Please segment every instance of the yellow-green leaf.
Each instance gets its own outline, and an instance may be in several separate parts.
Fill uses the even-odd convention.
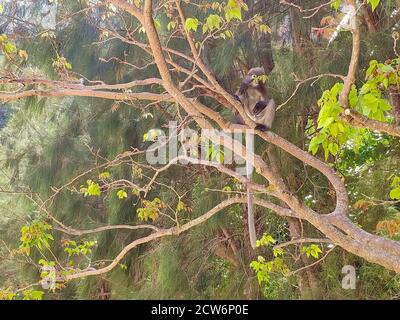
[[[198,19],[194,18],[187,18],[185,22],[185,30],[188,31],[197,31],[199,22]]]

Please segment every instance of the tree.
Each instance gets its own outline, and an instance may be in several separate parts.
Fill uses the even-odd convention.
[[[229,194],[211,209],[194,218],[183,221],[179,216],[181,212],[190,212],[190,208],[181,199],[180,192],[176,203],[170,204],[157,197],[148,199],[160,175],[173,167],[180,160],[194,165],[214,168],[222,176],[228,176],[259,195],[255,200],[256,205],[271,210],[291,223],[292,228],[296,228],[296,221],[308,222],[324,237],[302,237],[301,233],[293,231],[293,239],[286,245],[312,243],[302,247],[307,256],[319,257],[320,248],[313,243],[332,243],[353,254],[397,272],[400,270],[400,244],[396,241],[367,232],[355,224],[349,216],[349,198],[343,175],[316,156],[321,147],[327,161],[339,153],[339,149],[358,134],[357,128],[374,130],[396,137],[400,135],[398,123],[390,121],[390,107],[382,95],[387,90],[397,91],[399,58],[383,63],[371,62],[366,84],[357,90],[356,79],[361,48],[360,16],[351,14],[349,26],[352,34],[352,52],[346,76],[332,73],[320,74],[299,82],[289,100],[294,97],[302,84],[328,77],[342,80],[325,92],[319,102],[321,109],[318,120],[312,123],[312,139],[308,147],[313,155],[273,132],[254,132],[261,140],[277,147],[324,176],[329,182],[329,188],[335,191],[335,208],[328,213],[315,210],[280,173],[274,165],[273,151],[268,152],[268,160],[250,151],[240,142],[227,135],[221,136],[220,131],[228,133],[238,128],[224,114],[237,111],[247,124],[239,129],[252,129],[255,125],[212,71],[207,53],[245,28],[255,37],[266,38],[271,31],[256,12],[243,19],[243,15],[250,9],[243,1],[214,2],[198,1],[195,5],[177,0],[171,2],[108,0],[104,4],[86,5],[81,11],[95,12],[94,17],[101,18],[97,27],[103,37],[102,44],[115,39],[141,55],[142,59],[132,64],[122,57],[112,56],[103,61],[113,61],[132,70],[140,79],[108,85],[101,80],[79,79],[68,60],[58,51],[52,63],[55,79],[46,78],[35,73],[30,74],[20,65],[29,52],[19,49],[6,35],[1,38],[2,50],[8,61],[8,68],[0,78],[4,88],[0,100],[8,102],[20,99],[52,97],[84,97],[105,99],[115,101],[115,110],[121,103],[134,104],[144,110],[154,106],[166,111],[174,105],[181,120],[176,130],[180,131],[189,126],[202,129],[202,136],[210,141],[211,161],[199,160],[187,155],[179,155],[163,166],[148,165],[135,159],[143,160],[144,152],[137,149],[121,152],[111,160],[97,155],[95,150],[91,150],[98,163],[62,185],[52,186],[52,194],[44,200],[31,190],[23,191],[48,221],[37,221],[22,231],[23,242],[22,249],[29,254],[30,247],[50,247],[51,236],[49,229],[71,236],[80,236],[118,229],[143,231],[128,244],[107,264],[98,268],[91,266],[85,269],[75,268],[65,269],[56,274],[63,281],[105,274],[121,264],[123,258],[134,248],[161,238],[180,235],[212,218],[222,210],[246,202],[240,193],[226,187],[223,191]],[[160,226],[150,223],[134,225],[108,225],[85,230],[70,226],[56,218],[52,211],[52,203],[67,190],[83,194],[89,199],[115,192],[120,201],[128,197],[128,190],[140,199],[142,207],[137,210],[139,219],[153,222],[170,210],[173,224],[164,223]],[[256,170],[261,182],[249,181],[221,161],[223,156],[216,146],[246,159]],[[280,259],[285,243],[274,247],[274,260],[269,264],[263,258],[253,265],[261,282],[268,277],[267,271],[274,268],[284,273],[288,272]],[[125,179],[111,179],[109,170],[127,164],[135,169],[138,177],[146,170],[153,173],[145,184]],[[68,241],[65,248],[71,255],[88,253],[95,243]],[[234,66],[235,70],[245,70],[249,56],[238,51]],[[315,15],[330,6],[331,1],[310,9],[294,8]],[[369,13],[376,9],[376,1],[367,1],[360,6]],[[267,245],[273,242],[267,235],[260,239],[259,245]],[[58,46],[53,36],[49,33],[44,35],[53,46]],[[272,69],[273,60],[269,57],[260,62]],[[87,177],[92,177],[79,190],[76,185]],[[346,1],[347,5],[357,12],[356,1]],[[399,184],[394,180],[392,189],[397,190]],[[331,4],[338,10],[341,1]],[[148,132],[144,140],[150,140],[152,133]],[[96,181],[92,174],[101,172]],[[145,73],[137,72],[146,68],[150,70]],[[41,264],[47,266],[50,262],[44,260]],[[366,14],[363,21],[371,22]],[[394,191],[392,199],[399,199]],[[295,6],[284,0],[285,5]]]

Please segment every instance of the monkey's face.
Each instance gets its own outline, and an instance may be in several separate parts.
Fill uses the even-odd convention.
[[[256,87],[260,84],[259,81],[258,76],[255,74],[250,75],[250,74],[245,77],[244,82],[245,84],[251,87]]]
[[[253,87],[257,87],[260,83],[261,85],[261,83],[259,78],[260,77],[255,74],[251,75],[251,81],[250,85]]]
[[[253,87],[257,87],[259,85],[264,83],[265,81],[265,72],[263,67],[257,67],[249,70],[248,74],[246,75],[245,80],[246,84]]]
[[[248,75],[247,75],[245,80],[248,85],[252,87],[257,87],[257,86],[265,84],[267,76],[265,74],[253,73]]]

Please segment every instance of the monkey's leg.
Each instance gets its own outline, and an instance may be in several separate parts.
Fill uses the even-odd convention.
[[[270,99],[267,105],[264,109],[262,119],[257,120],[257,125],[255,128],[256,130],[265,131],[270,130],[272,126],[275,117],[276,105],[274,99]],[[263,103],[266,101],[262,101]]]

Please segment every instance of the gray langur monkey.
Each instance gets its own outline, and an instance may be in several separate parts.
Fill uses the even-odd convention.
[[[270,98],[265,83],[262,78],[266,74],[263,67],[251,68],[248,73],[244,78],[239,90],[235,96],[236,99],[241,102],[248,117],[257,123],[255,129],[262,131],[270,130],[275,117],[276,105],[274,99]],[[240,124],[244,124],[243,120],[238,114],[236,117],[236,122]]]
[[[244,78],[242,83],[235,97],[243,106],[244,110],[248,117],[252,119],[256,124],[255,130],[265,131],[271,129],[275,117],[276,105],[274,100],[270,98],[263,77],[265,74],[265,69],[260,67],[250,69],[248,73]],[[253,196],[250,189],[247,187],[247,199],[248,223],[250,242],[253,249],[256,249],[256,233],[253,208]],[[251,181],[253,168],[250,162],[246,160],[246,175],[248,180]],[[243,120],[238,114],[236,117],[236,122],[240,124],[244,124]],[[247,148],[250,142],[246,141]]]

